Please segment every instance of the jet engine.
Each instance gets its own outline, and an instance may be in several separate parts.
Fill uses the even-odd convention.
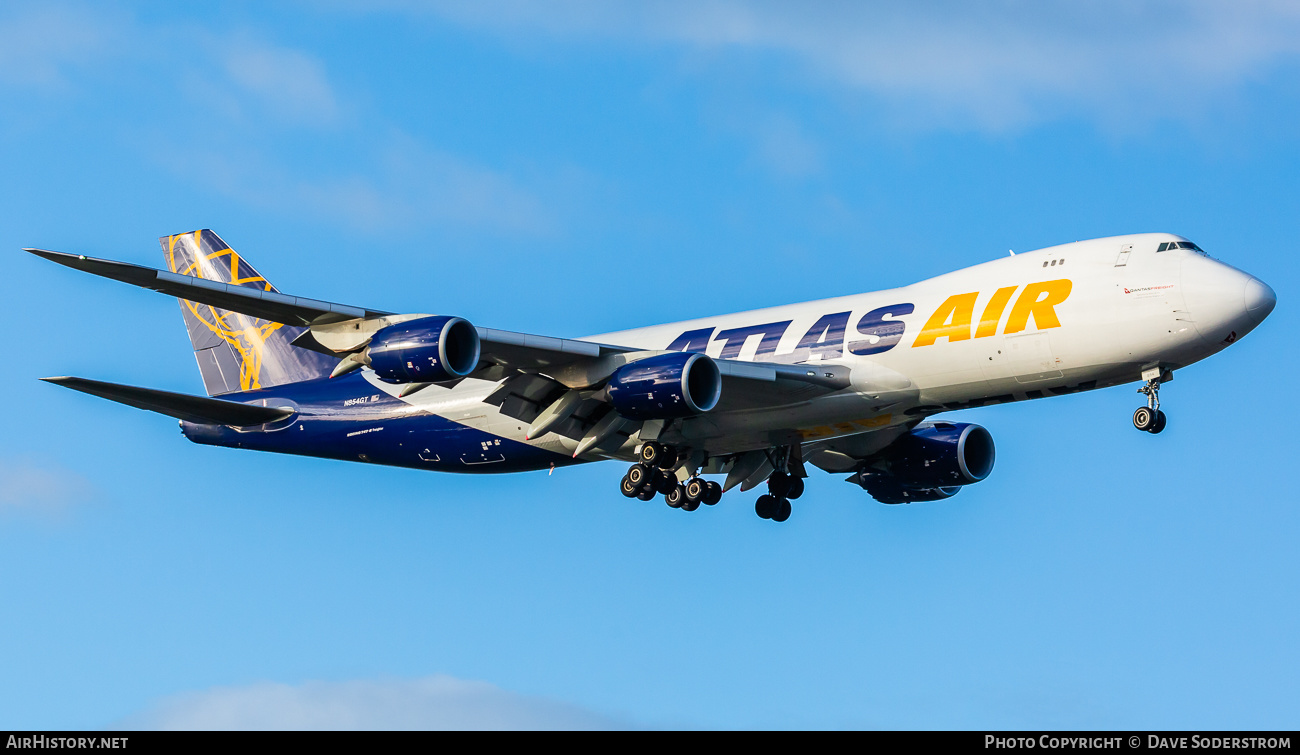
[[[379,379],[389,383],[437,383],[465,377],[477,367],[480,356],[480,342],[477,330],[467,320],[458,317],[432,316],[394,324],[377,331],[371,340],[366,352],[371,367]]]
[[[862,468],[851,479],[882,503],[905,503],[946,499],[958,493],[962,486],[979,482],[991,473],[995,460],[995,448],[991,434],[984,428],[976,424],[939,422],[920,425],[865,462]]]
[[[704,354],[682,352],[645,358],[623,366],[610,377],[606,390],[609,400],[618,414],[628,419],[642,420],[678,418],[710,411],[717,404],[721,394],[721,374],[715,362]]]

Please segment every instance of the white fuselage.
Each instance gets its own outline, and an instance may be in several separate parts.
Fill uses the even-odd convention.
[[[926,416],[953,409],[1050,396],[1132,382],[1149,369],[1175,370],[1216,353],[1260,324],[1275,302],[1272,290],[1248,274],[1189,249],[1156,250],[1164,243],[1186,241],[1170,234],[1141,234],[1077,242],[1002,258],[900,288],[642,328],[580,339],[642,349],[702,351],[718,359],[780,362],[807,366],[842,365],[852,370],[849,388],[802,398],[797,390],[779,405],[757,409],[729,408],[727,392],[715,410],[681,423],[683,440],[714,455],[767,447],[784,438],[866,454]],[[500,436],[525,443],[526,424],[502,415],[481,401],[496,384],[468,379],[451,389],[434,387],[403,399],[421,408]],[[530,443],[551,450],[572,452],[577,441],[551,435]],[[619,450],[589,454],[591,460],[627,455],[636,437]],[[376,388],[392,394],[397,389],[371,378]]]

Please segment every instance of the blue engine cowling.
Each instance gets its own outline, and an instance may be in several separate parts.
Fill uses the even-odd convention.
[[[404,322],[386,327],[376,332],[367,350],[370,365],[380,380],[390,383],[440,382],[464,378],[477,367],[480,356],[480,343],[477,331],[469,322],[460,317],[434,316]]]
[[[857,482],[875,498],[883,503],[900,503],[946,499],[960,491],[959,487],[984,480],[991,472],[995,461],[995,448],[991,434],[984,428],[976,424],[939,422],[924,424],[903,435],[867,463],[857,476]]]
[[[721,396],[721,375],[716,363],[706,355],[698,353],[674,353],[649,357],[623,366],[611,376],[607,386],[607,394],[615,410],[624,418],[641,420],[678,418],[711,411]]]

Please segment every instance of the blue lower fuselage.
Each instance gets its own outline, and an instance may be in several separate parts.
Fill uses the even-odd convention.
[[[357,372],[334,379],[323,379],[222,396],[230,400],[273,407],[293,407],[296,414],[277,422],[249,428],[181,423],[183,434],[195,443],[449,472],[494,473],[526,471],[580,463],[568,456],[470,427],[430,412],[379,390]]]

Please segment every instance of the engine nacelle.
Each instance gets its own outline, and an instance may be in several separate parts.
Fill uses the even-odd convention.
[[[465,377],[477,367],[480,356],[480,340],[476,329],[462,317],[434,316],[404,322],[389,326],[377,331],[371,340],[366,352],[370,365],[380,380],[390,383],[441,382]]]
[[[857,476],[857,482],[874,497],[884,503],[901,503],[944,499],[956,494],[962,486],[981,481],[991,473],[995,460],[995,448],[991,434],[984,428],[976,424],[939,422],[922,424],[899,438],[873,459]]]
[[[623,417],[637,420],[670,419],[708,412],[716,406],[721,394],[721,374],[715,362],[705,354],[684,352],[649,357],[623,366],[610,377],[607,387],[607,394],[615,410]]]
[[[887,478],[874,478],[863,483],[864,489],[879,502],[887,504],[900,504],[940,500],[949,498],[960,492],[961,487],[957,486],[915,489],[904,487]]]

